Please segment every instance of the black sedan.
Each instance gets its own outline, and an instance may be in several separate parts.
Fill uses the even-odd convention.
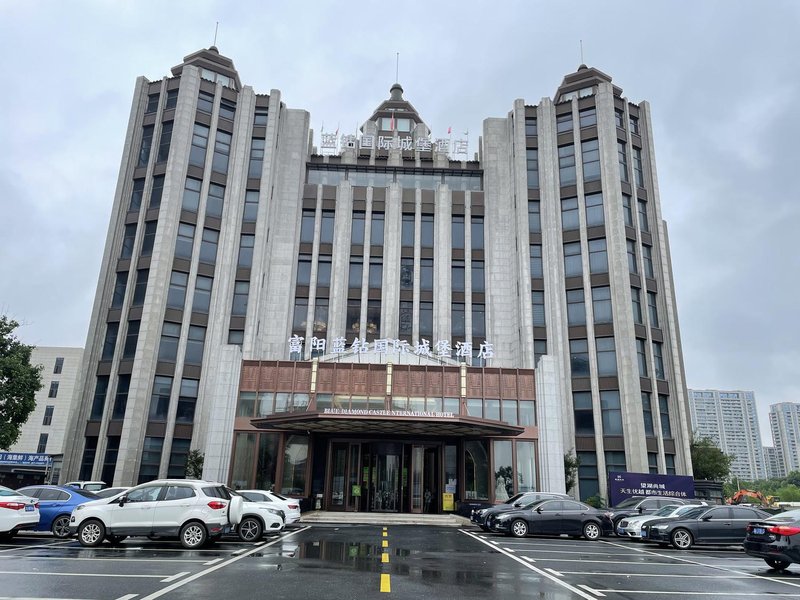
[[[664,520],[660,519],[646,523],[642,529],[642,537],[644,541],[654,542],[664,546],[670,544],[677,549],[686,550],[697,544],[722,545],[741,544],[745,536],[747,526],[749,522],[768,518],[770,514],[764,511],[749,507],[737,506],[702,506],[688,512],[678,519]]]
[[[582,536],[589,540],[596,540],[602,535],[610,535],[613,527],[611,521],[599,510],[585,504],[572,500],[549,499],[536,502],[522,508],[492,515],[487,519],[487,525],[490,531],[523,538],[529,534],[546,535],[558,535],[565,534],[577,537]]]
[[[749,555],[764,559],[768,566],[777,570],[783,570],[793,563],[800,563],[800,510],[793,510],[775,515],[767,519],[748,524],[743,545],[745,552]]]
[[[489,530],[486,524],[488,518],[492,515],[520,508],[524,508],[533,503],[541,500],[553,498],[554,499],[558,498],[571,499],[567,494],[545,492],[531,491],[517,494],[505,502],[494,506],[473,510],[471,514],[471,521],[485,531]]]

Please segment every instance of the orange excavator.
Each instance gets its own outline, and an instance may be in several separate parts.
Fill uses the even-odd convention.
[[[780,499],[774,496],[766,496],[758,491],[743,489],[739,489],[733,496],[727,500],[727,504],[739,504],[745,502],[751,502],[752,500],[756,500],[763,506],[768,507],[772,506]]]

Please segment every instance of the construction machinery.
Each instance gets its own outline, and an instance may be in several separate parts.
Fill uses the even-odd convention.
[[[780,499],[778,496],[765,495],[758,491],[744,489],[740,489],[729,498],[726,502],[728,504],[757,503],[765,507],[776,507]]]

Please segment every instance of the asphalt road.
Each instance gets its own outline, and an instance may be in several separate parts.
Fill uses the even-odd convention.
[[[483,533],[475,527],[463,529],[419,526],[315,525],[287,530],[256,545],[230,540],[202,550],[186,551],[176,542],[127,539],[118,547],[82,548],[75,539],[62,541],[39,535],[22,535],[0,546],[0,599],[97,600],[153,600],[157,598],[196,600],[237,598],[348,600],[376,598],[456,600],[545,598],[549,600],[615,598],[648,600],[686,598],[800,598],[800,564],[783,573],[770,570],[763,561],[748,557],[738,548],[699,548],[682,552],[610,537],[596,541],[535,537],[519,539]]]

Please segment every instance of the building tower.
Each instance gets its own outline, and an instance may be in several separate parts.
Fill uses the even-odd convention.
[[[448,139],[436,139],[398,82],[355,135],[323,134],[320,149],[314,147],[308,112],[286,108],[277,89],[264,96],[241,84],[231,61],[212,48],[189,55],[162,82],[138,79],[88,340],[83,378],[84,402],[71,423],[79,435],[64,469],[71,474],[127,485],[159,476],[180,476],[190,448],[205,453],[205,476],[241,485],[268,485],[356,510],[385,510],[394,493],[396,510],[423,510],[423,489],[434,492],[433,510],[447,510],[442,494],[453,494],[456,501],[494,501],[524,489],[564,490],[563,454],[576,451],[582,462],[576,496],[605,495],[607,470],[690,474],[688,413],[666,227],[661,217],[648,104],[630,104],[606,74],[584,66],[564,79],[556,94],[533,107],[518,99],[507,117],[485,119],[476,160],[456,160]]]
[[[785,477],[791,472],[800,470],[800,453],[798,449],[800,445],[800,404],[785,402],[771,405],[769,415],[773,443],[778,459],[778,465],[781,470],[779,477]]]

